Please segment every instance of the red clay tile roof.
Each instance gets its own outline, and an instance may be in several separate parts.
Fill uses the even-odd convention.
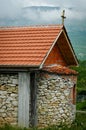
[[[39,66],[42,62],[44,58],[49,50],[54,41],[61,31],[63,26],[59,25],[55,25],[57,26],[43,26],[25,27],[14,27],[4,28],[0,28],[0,65],[8,65],[27,66]]]
[[[60,74],[71,75],[71,74],[76,75],[78,74],[76,71],[64,66],[58,65],[54,65],[56,66],[48,66],[43,68],[42,70],[49,72]]]

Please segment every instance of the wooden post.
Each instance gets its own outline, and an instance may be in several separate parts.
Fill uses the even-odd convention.
[[[31,94],[31,124],[33,127],[37,126],[37,105],[36,107],[37,103],[37,91],[36,78],[36,73],[31,73],[31,87],[30,85],[31,89],[31,92],[30,90]]]
[[[28,128],[29,126],[29,113],[30,99],[30,73],[28,72],[19,72],[19,86],[18,90],[19,94],[18,92],[19,96],[18,109],[18,124],[20,127],[24,127]]]

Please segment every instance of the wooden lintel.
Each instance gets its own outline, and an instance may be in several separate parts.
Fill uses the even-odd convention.
[[[9,73],[15,72],[13,73],[22,72],[28,72],[29,71],[30,72],[38,70],[40,68],[33,67],[35,68],[19,68],[21,67],[18,68],[14,67],[10,68],[6,67],[4,68],[0,67],[0,72],[6,73],[11,72]]]

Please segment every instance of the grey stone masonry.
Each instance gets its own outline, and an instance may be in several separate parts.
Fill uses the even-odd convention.
[[[16,125],[18,121],[18,75],[16,74],[0,74],[0,125],[3,125],[5,123],[10,123],[12,125]]]
[[[72,99],[74,97],[73,90],[77,80],[77,76],[71,75],[57,75],[57,74],[40,71],[39,73],[39,70],[36,74],[36,78],[35,81],[37,88],[35,95],[37,97],[35,103],[36,103],[34,109],[36,117],[36,123],[38,127],[45,127],[49,125],[59,125],[60,123],[67,124],[71,124],[75,118],[76,106],[73,104]],[[18,82],[19,82],[18,74],[0,74],[0,126],[6,123],[13,125],[18,125],[18,121],[19,105],[19,91],[18,87],[19,88]],[[30,100],[30,110],[28,115],[30,116],[29,118],[30,121],[27,122],[27,126],[32,119],[31,115],[31,98]],[[25,101],[27,99],[26,97]],[[75,93],[75,90],[74,91]],[[27,111],[26,112],[27,114]]]
[[[37,105],[38,121],[38,126],[40,127],[44,127],[50,125],[59,125],[60,123],[71,124],[71,123],[75,118],[75,105],[71,102],[70,93],[71,93],[71,89],[74,85],[76,82],[76,77],[72,76],[60,75],[60,76],[56,74],[50,74],[46,72],[40,72],[37,77],[37,85],[38,89],[37,96]]]

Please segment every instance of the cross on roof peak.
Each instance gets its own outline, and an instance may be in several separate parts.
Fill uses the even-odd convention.
[[[65,15],[65,11],[64,9],[61,16],[62,18],[62,24],[64,24],[64,19],[66,19]]]

